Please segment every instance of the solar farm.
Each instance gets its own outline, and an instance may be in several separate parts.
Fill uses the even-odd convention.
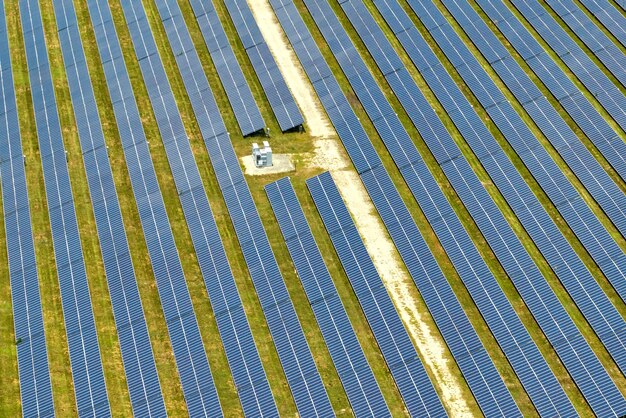
[[[0,0],[0,219],[0,417],[529,417],[626,417],[626,1],[617,0]]]

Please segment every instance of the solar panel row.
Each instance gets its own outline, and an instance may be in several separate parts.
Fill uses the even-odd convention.
[[[302,125],[304,120],[292,95],[264,39],[246,0],[225,0],[225,4],[244,47],[278,122],[280,127],[283,132]]]
[[[595,17],[622,45],[626,47],[626,17],[621,14],[619,10],[606,0],[580,0],[581,4],[591,13],[592,13]]]
[[[572,0],[547,0],[546,2],[554,12],[556,12],[565,23],[571,30],[591,51],[622,84],[626,87],[626,56],[589,18]],[[526,6],[538,15],[547,13],[546,9],[542,9],[542,5],[535,0]]]
[[[517,187],[513,190],[509,189],[505,196],[523,224],[574,299],[589,322],[622,369],[626,371],[626,324],[609,300],[584,264],[578,257],[542,206],[527,187],[522,185],[523,189]],[[452,4],[454,1],[446,1],[447,6],[452,14],[466,27],[470,21],[477,22],[480,18],[467,3]],[[485,27],[480,26],[468,33],[481,33],[485,40],[477,44],[484,47],[501,45],[492,33]],[[468,67],[477,68],[477,62],[471,63],[472,56],[468,49],[462,50],[458,49]],[[509,185],[514,181],[519,184],[523,183],[521,176],[512,172],[503,176]],[[451,31],[447,31],[450,43],[459,45],[460,39],[455,37]],[[483,72],[481,83],[469,83],[474,86],[488,85],[487,74]],[[517,118],[513,110],[504,108],[505,117]],[[536,109],[549,115],[546,102]],[[489,110],[499,107],[503,97],[494,105],[492,100],[484,104],[492,104]],[[481,100],[491,93],[475,92]],[[513,75],[507,77],[507,73],[502,73],[501,78],[507,83]],[[491,86],[490,92],[497,92],[496,86]],[[583,151],[571,151],[583,156]],[[558,128],[562,132],[568,132],[566,128]],[[521,199],[521,195],[527,195],[529,198]],[[524,91],[524,86],[520,82],[520,89]],[[495,121],[497,115],[490,113]],[[509,65],[518,65],[512,60]],[[533,84],[530,79],[526,79],[527,83]],[[542,125],[550,125],[549,120]],[[626,207],[626,203],[622,203],[621,207]],[[524,210],[515,209],[524,206]],[[466,71],[463,66],[459,71]],[[558,126],[565,126],[564,121]],[[565,265],[562,260],[568,260]],[[568,134],[574,136],[573,131]],[[623,198],[623,193],[619,191]]]
[[[436,304],[437,310],[431,307],[431,311],[449,324],[459,321],[459,329],[455,330],[442,321],[440,326],[450,332],[448,343],[453,351],[464,354],[464,364],[475,372],[467,375],[485,376],[489,381],[498,380],[497,372],[487,365],[490,361],[484,350],[479,349],[474,353],[464,347],[483,348],[458,304],[456,306],[458,310],[454,320],[451,311],[447,311],[447,304],[454,306],[456,298],[436,263],[387,173],[360,123],[312,38],[293,2],[272,1],[272,5],[305,70],[352,160],[363,182],[388,229],[400,253],[428,303]],[[388,337],[384,330],[375,326],[377,316],[364,305],[371,326],[409,411],[416,416],[425,415],[429,410],[432,415],[444,415],[443,410],[424,372],[421,362],[415,361],[408,363],[398,362],[398,358],[418,358],[412,345]],[[424,265],[421,260],[422,256],[427,259]],[[466,340],[475,343],[466,345]],[[395,365],[404,363],[404,368]],[[481,373],[480,366],[486,370]]]
[[[495,7],[493,2],[478,2],[484,5],[484,10],[493,20],[498,20],[503,34],[507,37],[509,42],[521,53],[526,62],[586,135],[620,175],[626,179],[626,145],[608,123],[584,96],[580,90],[514,16],[502,7]],[[465,31],[496,71],[502,74],[502,78],[511,84],[511,89],[516,95],[527,98],[521,100],[523,107],[538,113],[534,99],[544,103],[546,102],[537,88],[524,81],[523,86],[515,87],[518,83],[514,79],[523,80],[527,79],[525,73],[521,71],[513,58],[480,18],[476,18],[476,14],[471,7],[462,6],[462,11],[457,14],[457,19],[463,26]],[[626,114],[623,109],[615,108],[612,115],[621,115],[623,121]],[[563,128],[567,133],[569,129],[561,124],[552,130],[560,133]],[[532,51],[532,56],[524,55],[523,51]],[[549,128],[550,124],[543,124],[543,128]],[[575,141],[575,137],[568,133],[569,137]],[[455,8],[460,6],[450,4]],[[612,100],[607,95],[605,99]],[[626,106],[626,99],[622,98]],[[581,155],[585,155],[584,150]]]
[[[265,127],[265,123],[247,81],[244,76],[212,2],[199,0],[190,0],[191,6],[218,75],[225,90],[241,131],[244,136],[257,132]]]
[[[349,400],[354,414],[358,417],[390,417],[391,415],[363,351],[328,270],[313,236],[288,176],[264,187],[286,243],[293,262],[317,321]]]
[[[191,416],[208,415],[219,416],[221,411],[198,326],[169,221],[150,154],[146,138],[108,3],[104,0],[89,0],[87,3],[114,111],[138,210],[144,233],[179,374],[188,411]]]
[[[372,261],[329,172],[326,172],[307,180],[307,186],[329,234],[334,247],[386,361],[400,389],[409,384],[419,387],[430,384],[427,375],[412,373],[421,363],[408,334],[383,283]],[[445,416],[445,412],[440,406],[437,397],[429,397],[421,401],[425,403],[422,416]],[[410,398],[405,398],[409,411],[414,412]],[[468,351],[467,356],[472,357]]]
[[[29,77],[47,200],[56,263],[62,302],[76,402],[79,415],[110,416],[110,408],[104,378],[89,290],[70,181],[66,154],[61,131],[40,10],[37,0],[20,0],[19,4]]]
[[[465,3],[461,6],[454,1],[446,1],[446,5],[472,38],[480,37],[484,40],[478,43],[489,57],[494,69],[525,109],[536,124],[618,229],[626,234],[626,195],[602,167],[523,70],[512,58],[507,59],[506,51],[469,4]],[[464,44],[458,44],[460,39],[449,24],[432,31],[436,40],[493,120],[507,137],[518,136],[525,139],[526,146],[530,148],[539,145],[538,141],[498,88],[487,72],[483,71],[478,61]],[[493,48],[500,44],[499,52],[504,50],[504,54],[496,54]],[[468,18],[467,13],[472,13],[475,21]],[[482,24],[479,30],[474,24]],[[626,143],[622,143],[626,150]]]
[[[300,414],[307,416],[311,414],[333,415],[332,408],[314,361],[260,219],[217,105],[184,22],[179,20],[180,10],[175,0],[159,0],[157,5],[189,97],[237,235],[274,341]],[[174,135],[175,140],[164,139],[165,144],[185,141],[185,146],[189,147],[178,112],[164,110],[156,114],[162,114],[179,126],[174,132],[181,132]],[[160,101],[167,95],[171,98],[171,109],[175,110],[171,89],[165,90],[168,83],[160,60],[157,69],[162,76],[161,81],[148,81],[148,85],[159,86]],[[182,162],[176,165],[177,170],[186,172],[193,181],[188,190],[202,189],[199,174],[189,175],[185,168],[192,163]],[[262,379],[239,389],[250,393],[241,396],[250,396],[257,386],[263,383]],[[215,310],[217,316],[242,308],[237,305]],[[177,182],[182,197],[187,189],[179,187],[181,183]],[[132,0],[139,10],[140,0]],[[266,409],[271,399],[266,399]],[[159,57],[156,53],[151,57]],[[177,174],[173,168],[175,179]]]
[[[104,264],[131,402],[134,414],[144,416],[165,416],[166,412],[156,367],[125,231],[105,141],[80,35],[75,10],[72,1],[54,0],[57,28],[79,136]]]
[[[23,416],[51,417],[55,415],[43,322],[42,308],[40,295],[25,169],[25,159],[22,148],[6,23],[4,1],[1,1],[0,22],[0,108],[0,174],[5,231],[16,343],[21,400]]]
[[[553,50],[563,62],[594,96],[623,129],[626,129],[626,98],[621,92],[595,64],[548,12],[537,16],[530,8],[532,3],[530,1],[525,8],[523,3],[517,3],[518,9],[543,39]],[[507,38],[518,37],[522,39],[512,43],[521,57],[533,67],[535,55],[539,59],[546,52],[543,48],[517,19],[502,1],[491,1],[479,0],[478,3],[483,9],[494,21],[496,25]],[[539,4],[539,12],[546,12]],[[572,96],[572,100],[581,101],[576,96]],[[544,63],[551,60],[541,59]]]
[[[487,322],[540,411],[547,415],[559,413],[574,414],[573,407],[492,275],[448,202],[395,114],[380,90],[370,87],[370,97],[377,97],[369,106],[365,95],[365,107],[374,122],[388,119],[390,128],[379,128],[382,137],[411,190],[434,228]],[[455,158],[442,167],[486,235],[506,269],[523,285],[539,279],[549,291],[549,287],[513,232],[459,150],[455,148]],[[346,0],[341,6],[383,72],[392,77],[396,74],[393,69],[405,69],[362,2]],[[447,147],[444,141],[454,142],[411,78],[404,77],[392,85],[397,96],[406,107],[415,123],[431,146],[440,149]],[[355,58],[350,62],[343,63],[345,67],[361,65],[358,82],[365,86],[372,86],[376,83],[362,61]],[[380,4],[383,17],[402,16],[399,12]],[[522,272],[521,264],[533,267],[532,272]],[[342,43],[342,51],[355,47],[351,44]],[[489,405],[489,400],[479,400],[479,405]],[[537,298],[533,291],[525,296]],[[413,27],[408,19],[405,27]],[[331,46],[337,42],[326,39]],[[341,66],[343,58],[338,58]]]
[[[491,95],[496,94],[497,88],[479,65],[459,65],[459,75],[469,80],[468,84],[477,95],[499,129],[554,204],[565,220],[606,275],[622,298],[626,299],[626,255],[587,205],[573,185],[505,99],[490,99]],[[438,96],[454,121],[475,150],[475,154],[488,165],[492,153],[501,149],[459,89],[455,87],[449,75],[444,71],[436,71],[441,66],[434,54],[430,52],[427,64],[419,63],[418,69],[424,69],[425,79]],[[436,23],[440,32],[445,26],[445,21],[442,15],[433,20],[422,7],[420,3],[410,3],[424,20]],[[462,59],[448,46],[445,52],[457,61]],[[423,61],[425,51],[417,52],[413,51],[408,53]],[[537,101],[535,112],[541,112],[541,103],[547,106],[545,99]],[[509,163],[509,176],[517,175],[513,166]],[[482,74],[481,82],[475,81],[476,74]],[[491,85],[490,92],[483,86]],[[614,217],[619,221],[619,215]],[[624,219],[619,224],[625,224]]]
[[[496,253],[522,296],[564,363],[587,398],[597,410],[610,414],[620,410],[624,400],[611,379],[544,280],[538,280],[541,274],[491,200],[487,197],[475,199],[477,203],[466,206]],[[394,9],[380,8],[382,14],[392,25],[392,30],[397,34],[408,54],[442,103],[496,183],[506,191],[505,185],[528,191],[524,198],[528,200],[532,193],[512,165],[445,70],[433,52],[415,30],[410,37],[402,36],[413,25],[408,16],[393,2]],[[469,198],[466,182],[471,176],[471,169],[456,175],[450,175],[451,168],[463,162],[461,151],[440,125],[438,130],[425,131],[422,136],[427,142],[462,199]],[[409,2],[429,30],[442,29],[446,23],[430,2],[417,4]],[[517,246],[517,259],[508,259],[501,254],[506,250],[510,251]],[[417,118],[413,124],[423,128],[429,125],[424,118]],[[413,109],[408,109],[409,116],[419,115],[420,109],[415,105]],[[484,218],[488,212],[498,217],[499,221]],[[395,90],[398,96],[406,95],[405,90]],[[450,138],[445,142],[434,142],[436,138]],[[480,186],[469,190],[474,194],[480,190]],[[518,209],[523,205],[519,202],[513,209]],[[476,212],[479,207],[483,208],[484,213]],[[429,109],[425,102],[420,108]],[[606,396],[612,396],[612,400],[607,401]],[[509,178],[517,180],[511,184]],[[504,236],[505,231],[510,238]],[[488,211],[490,205],[493,209]]]
[[[247,321],[236,286],[199,173],[193,154],[171,91],[168,86],[162,62],[155,59],[149,71],[144,71],[144,77],[150,85],[159,85],[150,91],[156,114],[164,115],[157,120],[170,164],[197,257],[212,304],[228,360],[245,414],[250,415],[277,414],[276,406]],[[185,81],[192,79],[191,69],[202,71],[197,56],[189,60],[188,55],[194,53],[188,32],[184,31],[185,25],[176,1],[156,1],[158,9]],[[153,36],[146,30],[143,34],[143,39],[149,39]],[[145,12],[141,9],[136,15],[145,19]],[[214,115],[219,115],[219,111],[215,105],[211,109]]]

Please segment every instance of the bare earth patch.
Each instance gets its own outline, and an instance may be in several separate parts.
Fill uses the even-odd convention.
[[[267,0],[247,0],[258,23],[263,22],[260,29],[288,85],[306,120],[309,133],[315,137],[315,152],[310,156],[304,156],[303,161],[306,165],[330,171],[345,201],[349,202],[348,206],[376,267],[401,316],[402,320],[412,336],[423,359],[433,373],[442,391],[443,401],[455,417],[473,416],[462,394],[459,381],[450,368],[443,343],[439,338],[432,338],[431,327],[421,313],[426,310],[424,306],[419,306],[410,291],[414,286],[413,282],[401,265],[401,261],[367,193],[356,172],[351,168],[350,163],[333,128],[304,73],[280,26]]]

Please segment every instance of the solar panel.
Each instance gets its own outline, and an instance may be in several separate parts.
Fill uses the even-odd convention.
[[[555,224],[525,184],[520,176],[506,173],[495,175],[501,168],[509,164],[500,165],[501,157],[489,156],[482,161],[494,178],[505,176],[507,182],[495,182],[501,185],[504,196],[515,210],[520,220],[574,299],[589,322],[617,362],[624,367],[624,338],[622,330],[626,325],[616,310],[588,270],[558,229]],[[448,8],[455,17],[462,13],[467,22],[478,22],[479,16],[465,3],[456,5],[448,4]],[[470,31],[466,23],[466,32],[473,35],[485,37],[484,45],[501,46],[495,36],[482,27]],[[546,110],[549,105],[543,97],[533,102],[540,115],[550,114]],[[561,153],[573,153],[572,148],[566,145],[559,148]],[[559,132],[567,132],[567,127],[562,127],[563,121],[558,127]],[[529,78],[525,81],[517,79],[519,84],[532,83]],[[552,129],[558,125],[545,121],[546,125]],[[575,156],[569,156],[579,158],[586,155],[582,151]],[[502,73],[501,77],[506,83],[507,79]],[[509,77],[513,77],[513,72],[509,72]],[[514,181],[515,187],[509,187]],[[562,260],[568,260],[565,265]]]
[[[192,416],[199,414],[221,415],[221,410],[213,382],[187,286],[160,190],[139,113],[121,51],[108,3],[102,0],[89,0],[87,4],[96,35],[100,58],[103,63],[108,90],[111,97],[133,190],[167,325],[188,411]],[[146,44],[135,45],[137,54],[147,57],[155,54],[156,49],[146,36]],[[131,19],[130,15],[127,20],[134,28],[131,33],[142,35],[141,28],[147,28],[145,19]],[[148,58],[144,58],[139,65],[144,65]]]
[[[390,416],[390,412],[383,397],[352,326],[299,203],[289,178],[283,178],[264,187],[286,243],[295,267],[314,313],[338,374],[341,380],[355,415],[381,417]]]
[[[206,77],[201,70],[199,58],[195,49],[191,48],[175,56],[180,71],[215,172],[261,304],[299,412],[304,416],[313,413],[332,414],[332,408],[278,267],[257,212],[223,121]],[[174,124],[184,129],[170,89],[164,90],[168,83],[162,65],[156,53],[150,60],[151,71],[144,74],[144,78],[150,79],[154,73],[163,74],[155,99],[162,100],[164,94],[173,98],[167,100],[171,105],[169,111],[155,112],[166,114],[170,125],[160,124],[166,148],[175,146],[183,148],[177,154],[188,155],[192,162],[193,158],[186,135],[172,135],[172,139],[168,140],[170,126]],[[189,33],[183,21],[177,21],[174,17],[180,15],[180,10],[175,0],[158,0],[157,5],[173,51],[181,51],[186,43],[192,43]],[[173,170],[179,193],[183,194],[188,189],[201,185],[198,170],[189,171],[195,164],[180,162]],[[196,201],[194,216],[204,216],[206,209]],[[275,408],[268,395],[265,408]],[[273,414],[272,409],[267,409],[266,413]],[[248,391],[247,395],[254,395],[253,391]],[[251,382],[258,386],[262,382]],[[192,238],[196,232],[192,230]]]
[[[431,385],[427,375],[420,371],[421,365],[418,355],[387,291],[372,261],[329,172],[326,172],[307,180],[307,186],[329,234],[334,247],[362,308],[388,366],[401,392],[408,409],[412,416],[446,416],[445,412],[435,394],[424,390]],[[416,391],[408,391],[407,387],[415,387]]]
[[[534,72],[538,76],[573,119],[623,179],[626,179],[626,144],[622,141],[615,141],[617,135],[604,119],[533,37],[528,32],[522,24],[504,5],[491,2],[482,2],[477,2],[491,18],[498,21],[498,25],[500,30],[511,44],[522,56],[526,62]],[[586,87],[591,90],[598,101],[606,108],[608,112],[622,128],[626,127],[626,114],[621,106],[626,106],[626,98],[622,95],[614,95],[596,87],[595,91],[593,86],[598,86],[601,79],[594,76],[581,66],[573,67],[580,79],[586,81]],[[498,70],[501,65],[493,65],[494,69]],[[505,63],[513,58],[504,58]],[[600,71],[598,77],[605,77]],[[523,52],[530,49],[530,53],[524,54]],[[506,67],[514,66],[512,62]]]
[[[281,72],[265,41],[246,0],[226,0],[225,4],[244,47],[281,129],[283,132],[302,125],[304,120]]]
[[[477,79],[481,81],[469,84],[473,91],[482,90],[476,93],[477,97],[491,96],[498,105],[487,109],[491,117],[517,152],[582,242],[599,264],[610,254],[612,271],[605,271],[619,293],[626,292],[619,277],[626,277],[626,256],[618,250],[617,244],[586,205],[571,203],[580,198],[578,193],[521,119],[502,95],[486,73],[476,64],[459,67],[459,74],[466,79]],[[567,129],[564,122],[556,123],[548,119],[550,106],[545,98],[540,97],[524,105],[543,131],[550,135],[553,144],[562,154],[599,202],[611,216],[620,231],[625,223],[624,203],[619,203],[624,197],[617,187],[604,173],[582,144],[575,139],[560,134]],[[433,76],[430,83],[436,86],[440,84],[439,91],[455,95],[455,104],[464,103],[459,89],[450,89],[448,84]],[[511,67],[507,67],[506,79],[508,83],[516,82],[519,86],[521,69],[515,70]],[[475,126],[480,122],[469,104],[465,105],[465,118],[476,120]],[[469,141],[483,145],[489,136],[477,135],[470,129],[466,133],[479,139]],[[466,48],[464,54],[469,62],[475,59]],[[593,168],[594,172],[587,172],[582,168],[582,164]],[[445,42],[450,45],[455,43],[439,38],[439,42]],[[489,142],[495,145],[495,140]]]
[[[110,416],[110,408],[103,373],[94,320],[78,228],[65,151],[55,99],[39,5],[36,0],[20,0],[19,4],[35,118],[43,170],[46,195],[62,302],[78,414]]]
[[[0,103],[0,178],[2,182],[2,199],[12,302],[22,411],[23,416],[33,416],[50,417],[55,414],[53,401],[39,286],[25,170],[25,157],[22,153],[22,145],[19,126],[5,16],[4,1],[0,15]]]
[[[73,3],[55,0],[54,5],[60,41],[82,151],[108,285],[133,411],[134,415],[166,415],[165,407],[137,284],[114,182],[106,144],[89,75]]]
[[[513,1],[513,3],[526,18],[544,40],[557,54],[576,76],[597,99],[622,128],[626,129],[626,102],[626,98],[620,91],[563,29],[538,3],[532,2],[526,3]],[[497,15],[498,25],[507,37],[518,36],[537,49],[537,53],[543,52],[543,49],[521,23],[517,19],[503,2],[487,2],[482,0],[477,2],[492,19]],[[515,48],[520,48],[520,41],[512,43]],[[522,56],[526,60],[528,56]]]
[[[626,17],[621,14],[619,10],[606,0],[581,0],[581,4],[591,13],[595,16],[595,18],[624,46],[626,46]]]
[[[555,13],[558,14],[563,21],[580,40],[587,46],[600,62],[602,62],[611,73],[621,82],[623,86],[626,86],[626,56],[622,52],[591,20],[572,0],[547,0],[546,2]],[[528,6],[536,10],[542,6],[538,3],[532,3]]]
[[[211,1],[189,0],[195,16],[219,77],[227,95],[241,131],[244,136],[257,132],[265,127],[265,123],[232,48],[212,2]]]
[[[571,353],[574,348],[595,361],[594,376],[606,387],[615,386],[582,337],[545,281],[519,241],[462,156],[461,152],[423,97],[419,102],[403,100],[403,104],[462,200],[523,297],[572,375],[588,398],[597,401],[596,387],[589,383],[590,375],[588,370],[591,363],[583,363],[572,359]],[[426,62],[436,63],[436,57],[421,38],[414,37],[408,40],[404,39],[403,45],[416,64],[437,96],[444,98],[443,102],[449,114],[482,162],[496,160],[496,164],[483,164],[516,212],[535,197],[493,138],[484,128],[469,104],[441,65],[433,64],[428,68]],[[456,60],[463,56],[458,49],[459,42],[443,26],[439,26],[440,34],[448,33],[447,37],[435,35],[437,42],[450,42],[443,51],[456,47]],[[427,20],[435,19],[434,8],[409,2],[419,16],[428,16]],[[403,84],[405,90],[416,86],[408,77],[404,82],[399,79],[390,84],[396,93]],[[393,2],[394,9],[380,7],[383,18],[392,15],[394,20],[399,18],[397,3]],[[488,91],[477,94],[484,100],[491,99],[492,107],[499,107],[503,101],[493,98]],[[618,330],[616,317],[612,316],[611,320],[603,322],[609,329]],[[605,402],[599,402],[594,406],[601,410],[610,411],[612,407]],[[550,237],[543,243],[537,243],[548,253],[555,251],[545,243],[551,241]],[[459,63],[460,71],[467,71],[475,66]],[[616,402],[623,402],[621,395],[613,390]],[[534,214],[524,217],[522,212],[519,219],[527,222]],[[575,276],[568,275],[574,290]],[[539,146],[526,149],[530,153],[534,152]],[[541,397],[534,397],[530,397],[540,402],[545,400]],[[494,170],[503,170],[507,167],[506,175]],[[487,82],[468,84],[475,87]],[[532,206],[526,206],[523,210],[530,211]],[[570,331],[563,331],[566,323]],[[411,188],[415,182],[407,181]],[[546,213],[544,218],[552,222]],[[543,403],[542,407],[554,407]],[[577,258],[573,252],[569,254]],[[427,216],[428,210],[423,209]]]

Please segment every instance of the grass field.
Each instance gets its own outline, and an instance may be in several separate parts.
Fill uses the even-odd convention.
[[[56,415],[66,417],[77,415],[40,158],[17,0],[4,0],[23,144],[48,351]],[[133,415],[119,347],[71,101],[57,34],[52,2],[40,1],[58,109],[69,160],[69,168],[107,387],[113,415],[118,418]],[[138,284],[168,415],[175,417],[186,415],[185,403],[138,214],[86,2],[74,1],[92,82],[104,130]],[[281,416],[297,416],[295,404],[266,323],[180,75],[157,11],[155,0],[142,0],[176,99],[261,359]],[[243,415],[167,160],[119,1],[111,0],[110,4],[174,235],[223,411],[231,418]],[[273,152],[295,154],[296,169],[289,174],[344,305],[393,416],[407,416],[398,391],[307,190],[304,181],[322,170],[303,162],[314,149],[314,138],[306,132],[281,132],[222,0],[213,2],[271,134]],[[365,128],[407,206],[513,396],[525,416],[537,416],[536,411],[399,172],[307,10],[303,0],[294,1]],[[466,229],[581,416],[591,416],[592,412],[437,163],[336,1],[330,0],[333,7]],[[467,159],[618,386],[626,396],[626,377],[621,373],[444,110],[372,4],[366,0],[366,4]],[[262,187],[283,175],[246,176],[250,188],[319,371],[337,416],[352,416],[351,408]],[[495,125],[406,3],[399,1],[529,185],[625,319],[626,306]],[[0,292],[5,295],[0,304],[0,417],[20,416],[21,410],[4,228],[0,228]],[[251,142],[259,142],[263,137],[242,138],[188,0],[178,1],[238,156],[249,155]],[[626,242],[503,83],[485,61],[440,1],[435,2],[518,112],[625,252]],[[475,8],[582,141],[625,193],[626,185],[473,1]],[[449,363],[470,416],[481,416],[481,411],[447,348],[441,362]],[[411,295],[435,342],[445,345],[416,287],[408,280]],[[570,77],[624,140],[626,135],[578,80]],[[509,6],[563,69],[567,69],[507,0]],[[612,81],[617,81],[580,41],[576,40]],[[444,391],[440,382],[434,381],[437,391]],[[436,370],[426,369],[434,380]]]

